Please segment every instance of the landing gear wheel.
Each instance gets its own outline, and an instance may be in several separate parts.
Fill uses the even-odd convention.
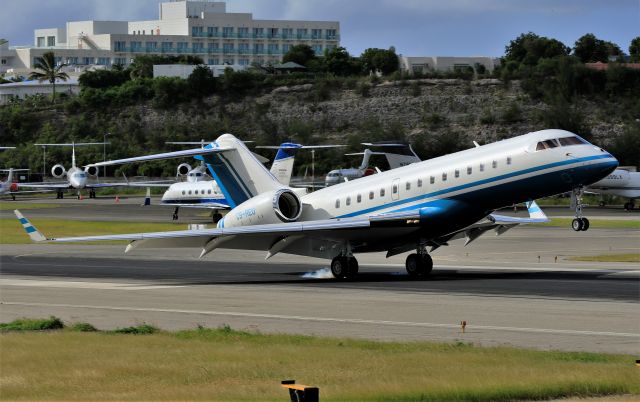
[[[589,229],[590,225],[590,223],[588,219],[586,218],[582,218],[582,226],[581,230],[583,231],[587,231]]]
[[[179,207],[177,207],[174,211],[174,212],[172,216],[172,220],[176,221],[177,219],[178,221],[178,217]]]
[[[415,278],[420,277],[426,276],[432,271],[433,267],[433,260],[429,254],[411,254],[407,257],[405,265],[407,272],[410,276]]]
[[[222,215],[219,213],[214,213],[212,217],[214,223],[218,223],[222,218]]]
[[[599,203],[599,207],[603,208],[606,205],[604,201],[600,201]]]
[[[582,219],[580,218],[575,218],[572,222],[571,226],[574,231],[579,232],[577,231],[582,231],[583,223]]]
[[[356,259],[353,257],[336,256],[332,261],[331,266],[331,271],[334,277],[338,279],[352,279],[356,277],[359,269],[358,263]]]

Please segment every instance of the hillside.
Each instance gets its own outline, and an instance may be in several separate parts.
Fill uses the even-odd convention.
[[[131,106],[88,107],[75,99],[65,99],[54,105],[45,100],[34,100],[0,107],[0,144],[20,146],[19,150],[0,154],[1,166],[27,167],[42,171],[42,151],[30,144],[37,142],[102,141],[104,132],[109,132],[108,159],[175,149],[164,145],[165,141],[212,139],[226,131],[243,139],[265,144],[277,144],[288,139],[307,144],[328,143],[347,143],[353,146],[349,151],[362,150],[357,145],[360,141],[404,139],[411,142],[420,156],[426,158],[469,147],[473,140],[485,143],[545,128],[557,127],[570,129],[613,151],[626,152],[624,163],[637,164],[630,149],[640,143],[638,100],[625,100],[624,104],[604,97],[581,97],[568,104],[534,100],[523,91],[519,81],[503,82],[496,79],[467,80],[453,79],[390,80],[373,86],[368,80],[346,80],[333,85],[318,83],[271,88],[252,95],[230,97],[212,96],[199,101],[159,107],[150,100]],[[316,161],[319,172],[337,166],[355,165],[359,161],[342,157],[342,151],[318,153]],[[130,174],[174,175],[174,163],[159,162],[144,166],[124,168]],[[49,149],[47,153],[48,169],[55,162],[69,163],[69,152]],[[102,159],[102,146],[78,154],[80,164]],[[302,171],[311,157],[302,153],[298,165]]]

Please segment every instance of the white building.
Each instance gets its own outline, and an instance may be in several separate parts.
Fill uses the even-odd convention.
[[[291,46],[298,44],[308,44],[320,55],[326,50],[339,46],[339,22],[333,21],[255,20],[251,13],[227,13],[225,2],[200,1],[172,1],[159,3],[159,19],[147,21],[79,21],[67,22],[63,28],[35,29],[34,34],[34,46],[16,47],[0,46],[0,73],[10,71],[21,73],[31,69],[36,59],[48,51],[54,51],[57,62],[74,66],[128,64],[138,55],[152,54],[161,55],[189,55],[200,56],[208,65],[249,65],[253,63],[278,63]]]
[[[49,96],[53,91],[53,86],[47,81],[40,82],[36,80],[32,81],[14,82],[11,83],[0,84],[0,105],[6,104],[15,98],[23,99],[30,96],[39,96],[37,95]],[[57,80],[55,88],[57,94],[78,94],[80,91],[78,80],[73,78],[66,81]]]
[[[470,67],[475,68],[476,64],[483,65],[488,72],[493,71],[496,66],[496,64],[493,58],[480,56],[472,57],[453,57],[433,56],[415,57],[399,56],[401,70],[412,73],[419,72],[424,73],[436,71],[453,71],[456,69]]]

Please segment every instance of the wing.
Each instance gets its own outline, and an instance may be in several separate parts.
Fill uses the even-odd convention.
[[[230,208],[228,204],[212,202],[207,202],[205,203],[178,203],[174,204],[168,203],[161,203],[157,205],[161,205],[159,206],[186,208],[190,208],[213,209],[228,209]]]
[[[184,247],[201,248],[201,257],[218,248],[246,249],[267,251],[267,258],[282,252],[329,258],[338,254],[342,245],[347,241],[361,242],[376,236],[391,238],[395,236],[404,236],[419,232],[425,214],[419,210],[345,219],[334,219],[226,228],[203,228],[166,232],[157,232],[96,236],[57,238],[47,238],[36,229],[19,211],[15,210],[15,214],[32,240],[36,242],[82,242],[124,240],[131,242],[127,248],[126,252],[136,248],[167,248]],[[529,205],[530,218],[514,218],[497,215],[489,215],[486,220],[437,238],[429,239],[427,244],[434,249],[446,244],[450,240],[467,237],[466,245],[488,231],[494,229],[498,235],[519,224],[546,222],[546,217],[534,202]],[[398,247],[388,250],[387,256],[399,254],[415,248],[415,242],[411,242],[404,247]]]
[[[18,189],[24,188],[29,189],[57,190],[58,189],[67,189],[71,188],[68,182],[62,182],[58,183],[16,183]]]

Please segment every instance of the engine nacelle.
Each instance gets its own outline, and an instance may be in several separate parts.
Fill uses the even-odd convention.
[[[186,176],[192,169],[192,168],[189,164],[185,163],[181,164],[177,167],[177,175],[180,176]]]
[[[93,177],[97,177],[99,172],[99,168],[94,166],[90,166],[92,167],[85,167],[85,173],[88,173],[86,174]]]
[[[302,202],[296,193],[289,189],[281,189],[274,191],[264,193],[246,201],[229,212],[225,217],[223,223],[224,227],[231,227],[251,225],[270,224],[286,222],[294,222],[300,217],[302,210]]]
[[[51,174],[56,178],[61,178],[65,176],[66,172],[65,168],[62,165],[58,164],[56,165],[54,165],[51,170]]]

